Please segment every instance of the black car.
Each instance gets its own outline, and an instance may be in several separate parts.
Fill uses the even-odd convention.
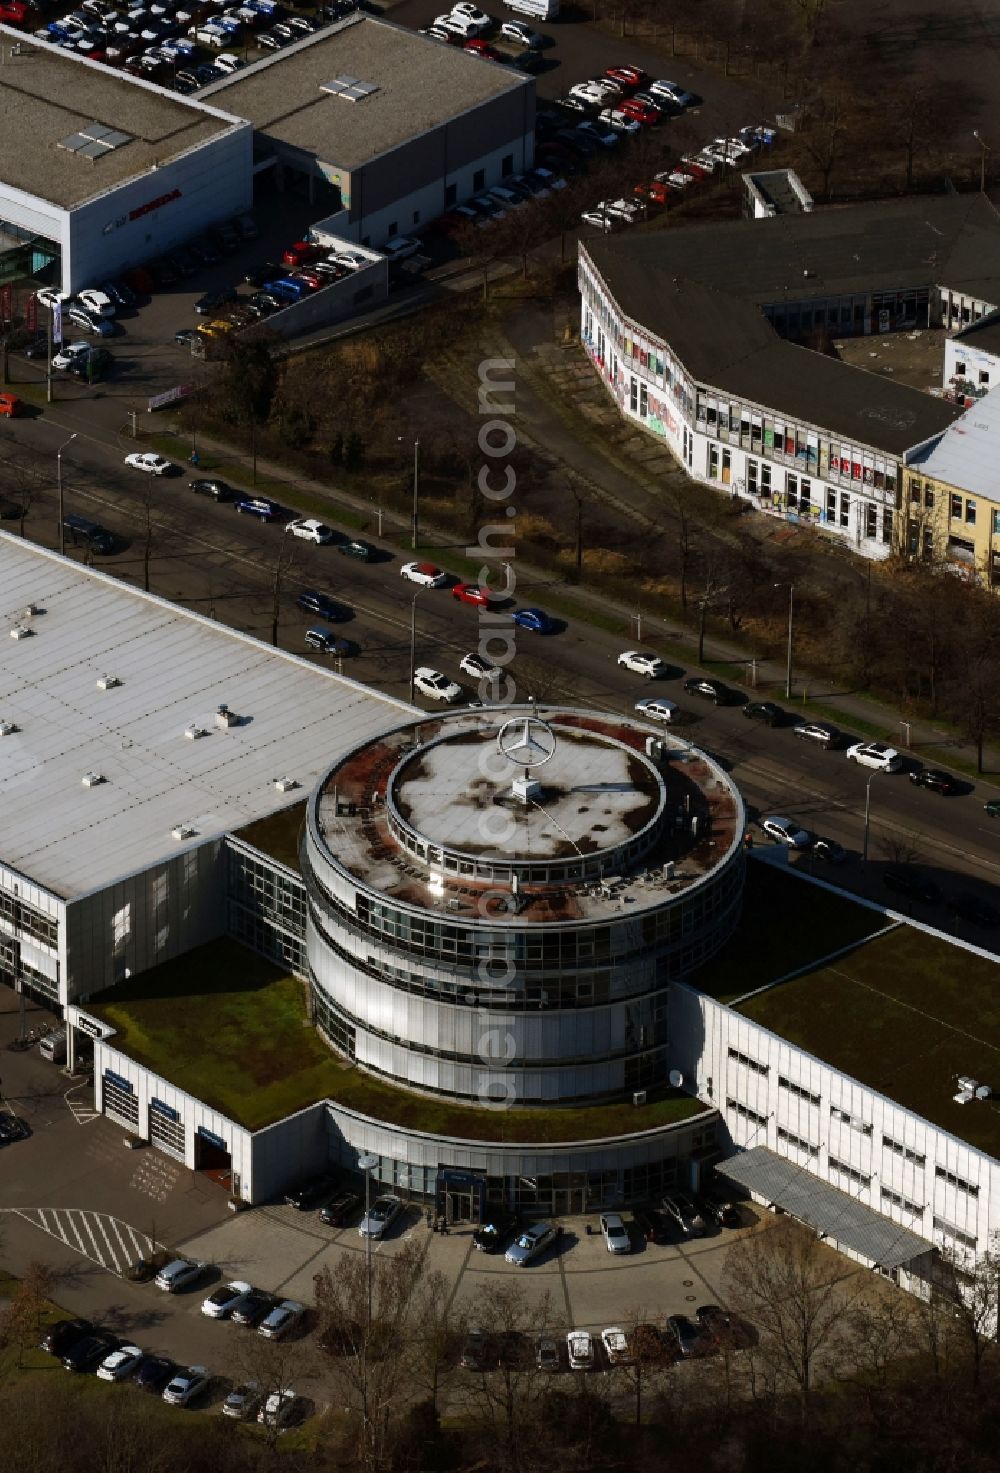
[[[332,622],[342,621],[348,617],[348,610],[327,595],[312,589],[305,589],[296,598],[297,606],[307,612],[318,615]]]
[[[245,1297],[238,1307],[232,1313],[231,1318],[233,1323],[249,1327],[255,1327],[266,1317],[279,1301],[274,1295],[254,1287]]]
[[[484,1371],[490,1366],[496,1364],[497,1357],[488,1337],[484,1331],[478,1328],[469,1328],[460,1355],[459,1364],[463,1369],[475,1371]]]
[[[945,904],[950,913],[957,918],[985,927],[995,926],[1000,918],[996,909],[988,902],[971,892],[962,892],[947,897]]]
[[[923,768],[917,771],[912,771],[908,774],[910,782],[916,786],[925,788],[942,795],[950,795],[957,791],[958,785],[952,775],[945,771],[931,768]]]
[[[130,308],[136,305],[136,295],[124,282],[117,280],[102,283],[101,288],[117,308]]]
[[[235,494],[233,488],[224,481],[216,479],[198,479],[189,482],[189,488],[196,494],[212,497],[217,501],[227,501],[232,500]]]
[[[372,545],[361,539],[354,539],[336,544],[336,549],[339,553],[364,561],[371,561],[375,555],[376,550]]]
[[[646,1241],[656,1244],[663,1244],[668,1242],[670,1237],[667,1222],[662,1213],[656,1208],[645,1206],[640,1206],[633,1211],[633,1219],[640,1233]]]
[[[357,1214],[362,1205],[362,1199],[358,1194],[350,1191],[345,1191],[340,1193],[320,1209],[319,1216],[323,1223],[333,1227],[343,1227]]]
[[[244,311],[254,318],[262,319],[270,315],[275,311],[279,310],[282,304],[275,298],[269,294],[262,292],[256,292],[242,304]]]
[[[65,1369],[77,1372],[91,1371],[122,1344],[121,1339],[110,1332],[97,1330],[75,1341],[62,1356],[62,1364]]]
[[[85,1319],[63,1319],[49,1328],[41,1340],[39,1348],[44,1352],[61,1358],[73,1345],[94,1332],[95,1326]]]
[[[95,347],[85,359],[72,363],[67,371],[73,375],[87,382],[92,382],[106,376],[113,363],[113,356],[110,351],[101,347]]]
[[[722,1228],[735,1228],[741,1224],[741,1214],[738,1205],[731,1199],[719,1194],[712,1190],[706,1190],[700,1196],[698,1204],[702,1217],[708,1222]]]
[[[907,898],[929,904],[937,903],[942,897],[938,886],[918,872],[895,866],[889,866],[883,873],[882,879],[886,888]]]
[[[761,722],[771,727],[777,726],[781,721],[784,714],[780,707],[768,701],[748,702],[742,707],[742,714],[747,719]]]
[[[488,1210],[481,1225],[473,1235],[474,1248],[486,1253],[496,1253],[504,1250],[510,1238],[518,1227],[518,1217],[507,1209],[498,1208]]]
[[[216,245],[206,236],[202,236],[190,243],[189,248],[202,264],[209,265],[217,264],[220,258]],[[194,69],[194,74],[202,86],[213,79],[215,75],[213,68],[203,65]]]
[[[847,851],[837,841],[821,836],[816,836],[810,850],[811,856],[826,863],[837,864],[843,863],[847,858]]]
[[[266,282],[276,279],[282,275],[284,268],[279,264],[272,262],[265,262],[263,265],[252,269],[245,274],[243,279],[246,284],[259,288],[264,286]]]
[[[28,359],[46,358],[49,351],[49,346],[47,333],[40,333],[23,347],[19,349],[20,353]]]
[[[332,1197],[338,1186],[337,1177],[331,1174],[322,1174],[302,1181],[285,1193],[284,1200],[286,1204],[301,1211],[317,1208]]]
[[[194,307],[195,312],[200,315],[208,315],[213,314],[226,305],[237,301],[237,294],[235,288],[223,288],[206,293],[195,302]]]
[[[686,693],[693,694],[712,701],[717,704],[727,704],[730,698],[730,690],[721,682],[709,677],[692,676],[685,680],[683,687]]]
[[[731,1349],[745,1349],[757,1343],[758,1337],[753,1327],[746,1322],[742,1321],[716,1305],[711,1304],[698,1307],[695,1312],[695,1319],[704,1336],[714,1348],[723,1345]]]
[[[185,327],[177,330],[174,334],[174,340],[177,345],[189,348],[197,333],[197,329]]]
[[[145,1391],[160,1394],[173,1375],[177,1367],[176,1363],[167,1357],[151,1355],[144,1358],[133,1378],[136,1385]]]
[[[197,272],[198,266],[188,252],[181,250],[177,250],[169,254],[166,258],[170,266],[180,278],[189,278]]]
[[[166,259],[161,258],[148,263],[146,269],[157,288],[166,288],[177,285],[179,279],[177,273]]]
[[[0,1116],[0,1147],[17,1141],[26,1137],[28,1133],[28,1128],[25,1122],[18,1117],[3,1112]]]
[[[708,1347],[706,1334],[701,1324],[696,1323],[684,1315],[671,1315],[667,1321],[667,1333],[673,1340],[682,1357],[688,1358],[703,1354]]]

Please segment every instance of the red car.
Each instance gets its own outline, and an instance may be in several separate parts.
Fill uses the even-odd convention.
[[[495,48],[486,41],[476,38],[467,40],[463,44],[463,50],[467,51],[484,59],[499,62],[503,59]]]
[[[0,5],[0,22],[16,27],[25,24],[27,20],[27,7],[18,0],[4,0]]]
[[[293,279],[299,279],[303,281],[313,290],[319,290],[321,287],[329,282],[330,278],[322,276],[306,268],[302,268],[293,273]]]
[[[673,192],[665,183],[654,181],[647,184],[640,184],[635,186],[634,193],[636,197],[649,203],[666,207],[670,202]]]
[[[316,258],[320,253],[320,248],[306,241],[299,241],[283,251],[281,259],[283,264],[293,267],[301,266],[307,262]]]
[[[604,76],[610,80],[618,82],[629,88],[639,88],[647,79],[647,75],[642,69],[628,65],[609,67],[605,71]]]
[[[644,125],[649,126],[659,123],[661,116],[659,109],[633,99],[626,99],[620,103],[619,110],[626,116]]]
[[[453,597],[465,603],[481,607],[488,607],[490,600],[488,592],[476,584],[460,583],[452,589]]]

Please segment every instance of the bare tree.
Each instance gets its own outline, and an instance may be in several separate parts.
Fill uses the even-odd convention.
[[[269,1398],[290,1390],[301,1396],[301,1386],[316,1378],[315,1351],[300,1338],[266,1339],[252,1330],[242,1331],[236,1330],[233,1363],[239,1384],[253,1389],[260,1407],[266,1406]],[[262,1434],[268,1446],[275,1449],[282,1429],[273,1418],[262,1425]]]
[[[818,1241],[814,1233],[784,1216],[771,1225],[751,1233],[733,1246],[727,1256],[724,1275],[730,1304],[735,1311],[755,1324],[761,1331],[760,1353],[769,1361],[779,1381],[796,1389],[805,1407],[813,1387],[817,1358],[828,1350],[861,1291],[863,1281],[856,1269],[848,1268]]]
[[[540,1394],[547,1388],[547,1373],[538,1369],[535,1359],[535,1341],[552,1322],[551,1299],[547,1292],[536,1302],[529,1301],[521,1284],[504,1278],[479,1290],[470,1307],[470,1321],[481,1328],[490,1350],[482,1372],[476,1373],[469,1395],[481,1427],[502,1451],[503,1467],[515,1473],[529,1462],[530,1440],[529,1431]]]
[[[979,1387],[988,1343],[996,1343],[1000,1329],[1000,1234],[994,1234],[986,1251],[978,1255],[957,1251],[941,1250],[937,1266],[936,1294],[946,1307],[955,1332],[967,1358],[972,1389]]]
[[[277,648],[279,640],[279,626],[281,607],[281,600],[285,579],[295,562],[295,552],[294,539],[283,538],[278,546],[274,567],[272,584],[271,633],[272,645]]]

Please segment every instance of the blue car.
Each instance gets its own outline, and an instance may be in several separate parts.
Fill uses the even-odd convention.
[[[553,632],[555,627],[553,620],[540,609],[536,608],[516,609],[511,616],[515,625],[530,631],[545,634]]]
[[[284,516],[284,509],[277,503],[264,497],[243,497],[234,502],[237,513],[254,515],[264,522],[268,522],[279,519]]]
[[[326,594],[310,589],[305,589],[296,597],[297,606],[307,612],[316,614],[332,622],[342,621],[349,616],[349,611]]]

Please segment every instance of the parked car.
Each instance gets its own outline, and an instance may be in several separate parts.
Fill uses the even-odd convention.
[[[463,693],[460,685],[442,673],[429,667],[418,667],[413,673],[413,684],[416,691],[430,699],[452,703],[460,699]]]
[[[217,501],[229,501],[233,499],[236,493],[226,482],[213,478],[190,481],[187,486],[196,494],[208,496]]]
[[[525,23],[518,21],[504,21],[500,27],[500,34],[501,38],[532,50],[538,50],[543,48],[545,44],[545,37],[530,29]]]
[[[362,1198],[354,1191],[343,1191],[321,1207],[319,1211],[320,1220],[326,1225],[339,1228],[347,1225],[362,1207]]]
[[[520,1234],[505,1252],[505,1260],[515,1266],[525,1266],[535,1259],[557,1240],[561,1233],[561,1228],[542,1222],[533,1224]]]
[[[363,1238],[382,1239],[391,1225],[402,1211],[403,1203],[399,1197],[392,1194],[386,1194],[376,1199],[361,1220],[358,1231]]]
[[[808,722],[796,724],[793,728],[793,735],[818,746],[832,749],[838,747],[843,740],[842,735],[836,727],[824,722]]]
[[[157,1273],[155,1280],[156,1287],[167,1293],[177,1293],[198,1283],[206,1274],[208,1266],[204,1261],[184,1258],[178,1258],[169,1263]]]
[[[260,1400],[259,1384],[253,1380],[245,1380],[236,1383],[223,1402],[222,1409],[223,1415],[236,1420],[246,1420],[255,1416]]]
[[[1000,817],[1000,799],[990,799],[983,804],[984,811],[990,818]]]
[[[794,821],[786,817],[775,815],[768,815],[760,818],[760,826],[763,832],[776,842],[795,849],[803,849],[809,847],[811,840],[809,832],[803,829]]]
[[[73,1344],[92,1334],[96,1328],[90,1321],[80,1318],[60,1320],[50,1327],[42,1337],[39,1347],[43,1352],[60,1358],[70,1349]]]
[[[536,1368],[540,1371],[551,1372],[557,1372],[561,1370],[562,1366],[559,1344],[555,1339],[546,1336],[539,1339],[536,1344],[535,1359]]]
[[[705,1225],[704,1221],[691,1199],[683,1193],[677,1192],[664,1196],[661,1204],[664,1211],[684,1237],[703,1237]]]
[[[704,1220],[721,1228],[734,1228],[739,1227],[742,1219],[739,1207],[730,1197],[719,1194],[714,1188],[706,1188],[700,1194],[696,1204]]]
[[[477,1327],[471,1327],[465,1337],[459,1359],[459,1364],[463,1369],[478,1372],[487,1370],[489,1359],[489,1351],[488,1338],[485,1332]]]
[[[176,1372],[163,1391],[163,1400],[171,1405],[186,1406],[207,1389],[210,1378],[207,1367],[196,1365]]]
[[[958,783],[952,775],[943,770],[931,768],[923,768],[909,773],[909,781],[915,785],[943,795],[950,795],[958,791]]]
[[[256,496],[243,496],[236,500],[235,507],[236,513],[254,515],[264,522],[269,522],[283,519],[285,515],[284,509],[276,502],[267,498]]]
[[[601,1215],[599,1220],[606,1247],[609,1252],[618,1255],[630,1253],[632,1248],[631,1239],[627,1228],[621,1216],[616,1213],[606,1213]]]
[[[609,1327],[601,1331],[601,1340],[609,1366],[613,1367],[631,1363],[632,1357],[626,1333],[621,1327]]]
[[[619,666],[650,679],[662,678],[668,675],[670,667],[658,656],[633,650],[628,650],[619,654],[617,660]]]
[[[654,1207],[640,1206],[633,1210],[633,1222],[644,1239],[655,1244],[662,1244],[669,1241],[669,1233],[663,1213]]]
[[[237,291],[233,288],[221,288],[207,292],[195,301],[194,310],[199,315],[216,316],[220,309],[237,300]]]
[[[258,1423],[272,1427],[283,1427],[289,1425],[297,1414],[299,1403],[297,1393],[290,1389],[284,1389],[270,1394],[259,1410],[257,1416]]]
[[[897,750],[885,744],[877,742],[859,742],[848,747],[846,754],[847,759],[863,766],[890,773],[898,771],[902,766],[902,759]]]
[[[974,893],[966,891],[948,896],[945,901],[946,907],[952,915],[959,919],[984,927],[994,927],[1000,920],[1000,914],[994,906]]]
[[[303,1179],[285,1192],[283,1201],[288,1205],[302,1211],[318,1208],[332,1197],[338,1186],[338,1178],[332,1173],[327,1172]]]
[[[756,1343],[758,1338],[756,1332],[752,1326],[713,1304],[698,1306],[695,1312],[695,1320],[706,1338],[716,1346],[724,1344],[733,1349],[744,1349]]]
[[[586,1330],[570,1330],[566,1338],[569,1366],[571,1370],[589,1371],[595,1368],[595,1351],[592,1333]]]
[[[160,1394],[177,1369],[175,1362],[167,1357],[155,1355],[145,1356],[134,1376],[134,1382],[143,1391]]]
[[[102,1360],[96,1372],[98,1378],[110,1382],[117,1382],[131,1378],[139,1366],[143,1358],[143,1351],[134,1344],[121,1345]]]
[[[444,587],[448,582],[448,575],[435,565],[427,562],[410,562],[402,565],[400,569],[400,576],[412,582],[425,587],[436,588]]]
[[[694,95],[673,82],[661,79],[648,82],[648,90],[681,108],[685,108],[694,104],[698,100]]]
[[[247,1328],[256,1327],[275,1306],[276,1298],[272,1293],[256,1288],[251,1288],[231,1313],[232,1322]]]
[[[103,290],[95,288],[86,288],[77,293],[77,301],[93,316],[113,318],[116,312],[116,306],[109,295]]]
[[[117,1336],[102,1330],[93,1330],[92,1332],[73,1341],[62,1354],[62,1364],[65,1369],[76,1372],[86,1372],[94,1369],[119,1346],[120,1342]]]
[[[489,1254],[500,1252],[516,1229],[518,1224],[518,1218],[515,1213],[505,1208],[493,1208],[488,1210],[487,1215],[473,1235],[473,1245],[477,1250]]]
[[[684,1315],[673,1315],[668,1317],[667,1324],[668,1333],[672,1336],[676,1343],[678,1351],[683,1358],[690,1358],[704,1353],[706,1347],[706,1338],[702,1327]]]
[[[815,836],[811,848],[812,856],[826,863],[837,864],[843,863],[847,858],[847,851],[836,841],[828,837],[820,836]]]
[[[728,687],[721,681],[708,677],[693,676],[685,679],[683,689],[689,694],[693,694],[712,701],[717,705],[728,704],[732,694]]]
[[[266,1339],[277,1340],[288,1334],[305,1316],[305,1306],[297,1301],[285,1298],[267,1314],[258,1327],[258,1334]]]
[[[233,1281],[214,1290],[201,1304],[201,1314],[213,1319],[227,1319],[252,1291],[252,1285],[243,1281]]]

